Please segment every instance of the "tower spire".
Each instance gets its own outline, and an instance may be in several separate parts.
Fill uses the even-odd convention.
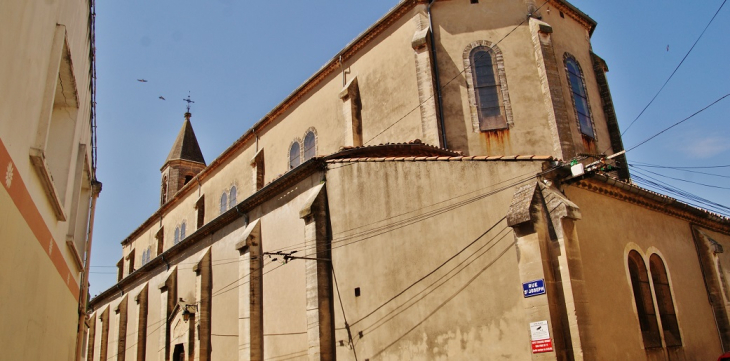
[[[191,123],[190,105],[195,102],[189,96],[183,99],[187,104],[184,122],[178,134],[167,158],[161,169],[162,177],[162,185],[160,203],[163,204],[201,171],[205,168],[206,164]]]

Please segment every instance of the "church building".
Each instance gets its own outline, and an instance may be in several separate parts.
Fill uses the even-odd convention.
[[[607,65],[590,47],[595,21],[565,0],[403,0],[341,51],[216,158],[206,163],[193,131],[194,117],[189,110],[161,171],[160,207],[123,241],[117,283],[90,301],[85,360],[169,361],[254,360],[711,360],[730,348],[730,298],[729,283],[730,219],[632,184],[606,77]]]

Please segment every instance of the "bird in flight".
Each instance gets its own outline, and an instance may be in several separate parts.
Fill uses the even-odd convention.
[[[137,79],[138,82],[140,82],[144,83],[149,82],[145,79]]]
[[[159,96],[159,99],[164,100],[166,100],[163,96]]]

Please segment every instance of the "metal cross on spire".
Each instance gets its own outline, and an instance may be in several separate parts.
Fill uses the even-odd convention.
[[[195,102],[191,100],[190,91],[189,94],[187,98],[183,99],[183,101],[187,102],[187,113],[191,112],[190,111],[190,107],[192,102],[193,103]]]

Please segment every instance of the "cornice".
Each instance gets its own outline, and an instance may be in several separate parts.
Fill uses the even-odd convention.
[[[596,21],[565,0],[548,0],[550,4],[554,6],[567,15],[580,23],[589,31],[589,35],[591,36],[597,25]]]
[[[570,184],[572,186],[616,199],[648,209],[666,214],[724,234],[730,235],[730,219],[721,216],[699,208],[694,207],[670,197],[644,189],[635,185],[627,183],[599,174],[590,178],[586,178]]]

